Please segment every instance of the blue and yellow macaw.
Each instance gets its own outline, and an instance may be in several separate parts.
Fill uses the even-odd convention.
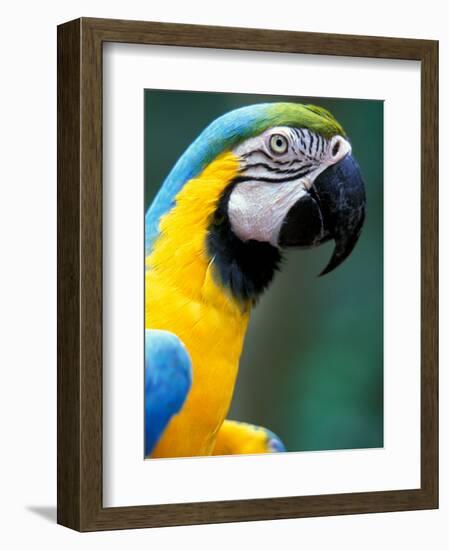
[[[315,106],[292,103],[267,103],[244,107],[230,112],[213,121],[189,147],[176,163],[146,214],[145,223],[146,267],[145,452],[147,457],[170,457],[273,452],[286,450],[279,438],[267,429],[226,419],[232,396],[251,309],[268,286],[280,264],[283,249],[290,247],[313,247],[331,239],[335,241],[334,252],[322,275],[337,267],[352,251],[360,234],[365,215],[365,194],[359,168],[351,153],[351,146],[341,126],[327,110]]]

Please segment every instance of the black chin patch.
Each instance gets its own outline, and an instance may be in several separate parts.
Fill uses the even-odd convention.
[[[323,219],[320,208],[315,200],[310,194],[306,194],[293,205],[284,219],[279,235],[278,242],[281,247],[312,247],[318,245],[323,239],[325,232]]]
[[[232,230],[228,214],[228,205],[230,194],[238,181],[233,181],[225,190],[218,202],[217,208],[210,221],[206,242],[208,254],[213,259],[214,273],[223,287],[227,288],[236,299],[243,303],[255,303],[263,292],[270,284],[281,261],[281,254],[279,249],[266,242],[251,240],[244,242],[237,237]]]

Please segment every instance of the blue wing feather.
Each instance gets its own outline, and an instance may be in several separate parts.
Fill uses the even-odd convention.
[[[153,330],[146,330],[145,337],[145,456],[150,455],[173,415],[180,411],[190,389],[192,381],[191,361],[188,352],[180,339],[173,333],[167,331]]]

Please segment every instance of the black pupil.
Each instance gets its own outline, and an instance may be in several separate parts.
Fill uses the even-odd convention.
[[[283,146],[283,142],[281,138],[278,138],[276,141],[276,145],[279,147],[282,147]]]
[[[332,151],[332,155],[334,156],[338,153],[340,145],[340,142],[337,141],[333,147]]]

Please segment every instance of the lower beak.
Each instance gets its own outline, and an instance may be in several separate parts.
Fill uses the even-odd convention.
[[[365,190],[358,164],[351,155],[347,155],[342,160],[326,169],[318,176],[309,192],[296,202],[286,215],[280,231],[278,242],[281,247],[295,247],[310,248],[321,244],[331,239],[335,240],[335,248],[332,256],[328,264],[320,275],[327,274],[341,264],[351,253],[360,235],[365,217]]]

